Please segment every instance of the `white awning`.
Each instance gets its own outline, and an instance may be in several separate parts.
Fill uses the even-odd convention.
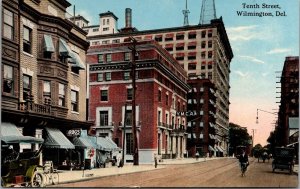
[[[49,35],[44,34],[44,51],[49,52],[54,52],[55,48],[54,50],[53,40],[52,42],[52,37]]]

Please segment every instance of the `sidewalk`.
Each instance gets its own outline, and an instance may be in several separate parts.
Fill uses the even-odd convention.
[[[58,184],[87,180],[93,179],[99,177],[103,177],[108,176],[125,174],[139,172],[148,171],[157,169],[161,169],[166,167],[166,165],[177,164],[182,164],[197,163],[216,159],[218,158],[200,158],[197,160],[194,158],[184,158],[182,159],[165,159],[161,162],[159,162],[157,168],[154,167],[154,163],[150,164],[140,164],[139,166],[135,166],[131,164],[126,164],[121,168],[114,166],[107,168],[96,168],[89,170],[79,170],[67,171],[59,170],[59,177]],[[52,184],[48,183],[44,184],[49,186]]]

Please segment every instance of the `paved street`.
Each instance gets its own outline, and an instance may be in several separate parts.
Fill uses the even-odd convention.
[[[163,168],[127,174],[102,177],[79,182],[56,185],[54,187],[292,187],[296,188],[298,185],[298,177],[295,173],[291,175],[285,170],[283,171],[276,171],[276,173],[272,173],[271,162],[261,163],[263,162],[258,163],[256,159],[251,159],[249,167],[245,177],[241,177],[237,159],[233,158],[223,158],[204,162],[204,161],[182,165],[184,164],[172,165],[161,165]]]

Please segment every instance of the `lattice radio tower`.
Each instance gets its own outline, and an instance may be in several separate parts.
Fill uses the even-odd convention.
[[[184,14],[184,24],[182,25],[186,26],[189,25],[188,16],[188,15],[190,12],[187,8],[187,0],[186,1],[186,9],[181,12]]]
[[[212,19],[216,19],[216,13],[215,4],[215,0],[202,0],[202,5],[201,9],[200,20],[199,24],[210,24],[210,22]]]

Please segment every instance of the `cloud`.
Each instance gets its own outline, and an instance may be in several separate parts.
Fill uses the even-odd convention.
[[[260,39],[261,37],[257,28],[259,26],[255,25],[249,25],[251,26],[246,26],[230,27],[226,29],[228,33],[229,39],[232,41],[247,41],[252,40],[257,38]]]
[[[256,58],[257,57],[247,56],[240,55],[239,57],[244,58],[242,59],[246,59],[259,64],[264,64],[265,62]]]
[[[270,74],[268,73],[270,72],[266,72],[261,74],[263,75],[261,76],[265,77]]]
[[[273,49],[267,52],[267,54],[272,54],[283,53],[287,53],[293,51],[291,49],[285,48],[277,48]]]
[[[246,77],[250,75],[249,74],[248,72],[246,73],[242,73],[244,72],[238,70],[233,72],[242,77]]]

